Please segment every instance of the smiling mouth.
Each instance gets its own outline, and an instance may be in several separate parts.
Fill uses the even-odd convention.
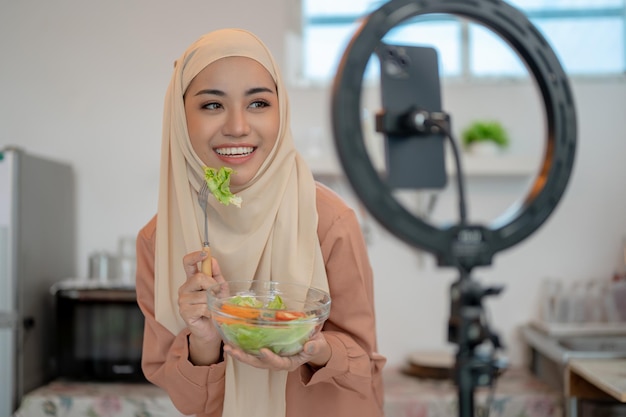
[[[214,150],[218,155],[232,157],[244,157],[250,155],[254,151],[255,147],[228,147],[224,148],[218,148]]]

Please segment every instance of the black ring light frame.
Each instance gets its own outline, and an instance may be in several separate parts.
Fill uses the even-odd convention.
[[[403,241],[434,254],[440,266],[455,266],[461,274],[450,290],[451,306],[448,327],[448,340],[458,345],[454,375],[458,390],[458,410],[461,417],[474,416],[474,388],[479,385],[488,385],[493,382],[501,365],[497,363],[494,352],[488,357],[475,354],[475,348],[489,340],[495,351],[501,347],[499,337],[489,329],[482,311],[482,297],[500,293],[500,288],[484,288],[469,277],[473,267],[490,265],[494,254],[518,243],[539,228],[556,207],[566,187],[573,166],[576,144],[576,114],[568,80],[555,54],[542,36],[521,12],[500,0],[391,0],[369,15],[353,37],[343,56],[333,85],[332,122],[336,148],[347,177],[360,200],[379,222]],[[464,215],[459,224],[444,228],[437,228],[415,217],[394,199],[391,188],[382,181],[372,164],[363,140],[361,124],[361,102],[362,80],[368,61],[386,33],[399,23],[413,17],[432,13],[457,15],[483,24],[501,37],[518,53],[537,82],[545,107],[547,144],[540,170],[528,194],[516,208],[489,226],[465,224]],[[458,181],[463,181],[462,172],[457,172]],[[460,199],[462,188],[459,182]]]
[[[355,192],[375,218],[390,231],[405,242],[430,252],[437,257],[440,266],[455,266],[469,271],[475,266],[489,265],[495,253],[510,247],[527,237],[543,223],[555,208],[565,189],[573,166],[576,144],[576,118],[572,94],[565,74],[557,58],[545,39],[522,13],[501,0],[391,0],[372,13],[365,19],[344,53],[333,86],[332,109],[332,122],[337,152],[346,174]],[[481,232],[480,242],[465,243],[461,236],[467,225],[459,225],[443,228],[435,227],[414,216],[395,200],[389,187],[382,181],[371,162],[363,140],[360,109],[362,80],[366,66],[374,50],[387,32],[399,23],[413,17],[433,13],[457,15],[478,22],[491,29],[506,41],[518,53],[537,82],[545,105],[547,145],[539,174],[527,195],[515,209],[489,226],[472,226],[472,230]]]

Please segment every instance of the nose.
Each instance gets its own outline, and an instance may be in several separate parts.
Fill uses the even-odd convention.
[[[247,119],[246,114],[244,110],[234,109],[230,109],[226,116],[225,122],[223,126],[223,134],[226,136],[239,137],[244,136],[250,133],[250,126]]]

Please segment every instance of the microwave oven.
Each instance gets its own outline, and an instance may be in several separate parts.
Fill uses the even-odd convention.
[[[144,322],[144,317],[136,301],[136,294],[134,288],[84,288],[68,287],[55,290],[55,332],[56,346],[53,366],[55,375],[60,378],[75,380],[83,380],[113,382],[146,382],[141,367],[141,362]]]

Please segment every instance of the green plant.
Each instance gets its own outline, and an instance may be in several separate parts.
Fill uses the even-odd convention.
[[[509,137],[507,131],[502,125],[502,124],[496,121],[485,121],[479,120],[470,124],[462,133],[462,143],[465,148],[469,148],[471,144],[479,142],[491,141],[499,147],[503,149],[508,147],[509,143]]]

